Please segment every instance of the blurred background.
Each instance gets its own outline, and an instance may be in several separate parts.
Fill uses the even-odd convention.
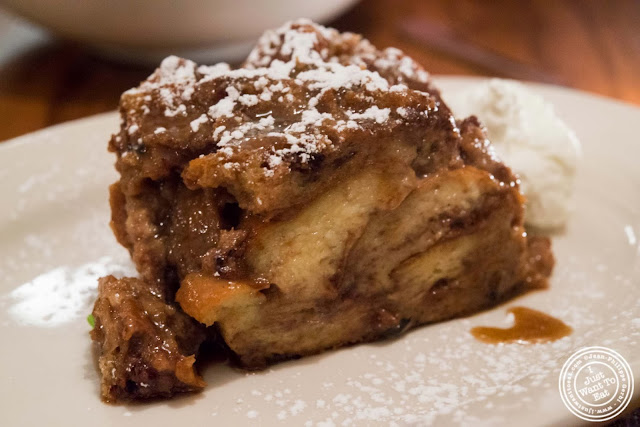
[[[433,74],[496,76],[558,84],[640,104],[640,0],[549,0],[545,1],[471,0],[312,0],[292,2],[287,0],[187,0],[176,2],[169,0],[142,1],[116,0],[107,2],[100,0],[0,0],[0,141],[61,122],[115,109],[121,92],[136,85],[150,73],[161,57],[171,53],[182,54],[202,62],[239,61],[262,31],[295,17],[310,17],[337,28],[361,33],[379,47],[395,46],[413,56]]]

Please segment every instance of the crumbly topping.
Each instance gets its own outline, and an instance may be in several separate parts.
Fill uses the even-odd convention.
[[[279,29],[268,31],[261,37],[245,63],[245,68],[256,68],[269,66],[274,60],[288,61],[293,59],[297,59],[304,63],[310,63],[308,52],[312,52],[313,60],[338,63],[345,65],[351,64],[362,68],[373,69],[393,84],[410,80],[427,84],[429,77],[428,73],[412,59],[396,48],[388,48],[381,51],[377,49],[367,40],[356,34],[348,32],[341,33],[334,29],[323,27],[303,19],[286,24]]]
[[[427,84],[428,75],[419,65],[396,49],[378,51],[367,41],[352,33],[342,33],[314,24],[307,20],[298,20],[263,35],[242,68],[232,69],[226,64],[211,66],[198,66],[193,62],[172,56],[165,59],[157,70],[137,88],[127,91],[122,99],[136,99],[124,126],[130,136],[141,130],[151,111],[163,113],[162,127],[158,127],[158,120],[148,133],[161,138],[170,138],[168,130],[172,123],[183,128],[185,118],[191,132],[199,134],[208,141],[206,145],[215,148],[210,152],[225,155],[221,161],[234,162],[233,156],[242,146],[257,146],[252,140],[263,139],[265,176],[273,176],[273,168],[295,161],[304,164],[323,151],[332,149],[335,143],[344,140],[344,133],[384,126],[407,117],[406,110],[375,105],[380,93],[404,93],[411,91],[405,83],[411,81]],[[347,109],[328,113],[327,103],[343,102],[340,97],[346,98]],[[338,135],[327,135],[328,128],[337,130]],[[422,108],[429,110],[426,102]],[[269,148],[264,141],[271,141]]]

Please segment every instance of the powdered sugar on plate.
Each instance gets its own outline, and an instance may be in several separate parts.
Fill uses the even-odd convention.
[[[8,312],[18,323],[42,327],[56,327],[87,315],[91,310],[91,306],[97,295],[98,278],[108,275],[122,276],[136,274],[130,265],[115,263],[111,257],[103,257],[96,261],[84,264],[77,267],[60,266],[38,276],[14,289],[7,297],[11,300]]]

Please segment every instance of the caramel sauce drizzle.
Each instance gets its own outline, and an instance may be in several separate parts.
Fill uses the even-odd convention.
[[[471,334],[477,339],[483,342],[492,344],[517,342],[522,343],[538,343],[555,341],[572,333],[573,329],[562,321],[539,311],[524,307],[511,307],[508,312],[514,314],[514,325],[507,329],[492,327],[475,327],[470,330]]]

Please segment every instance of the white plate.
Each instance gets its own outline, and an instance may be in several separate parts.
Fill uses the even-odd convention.
[[[564,407],[557,389],[559,368],[576,349],[590,345],[606,346],[619,352],[631,365],[638,383],[640,372],[640,171],[638,167],[640,108],[566,89],[535,85],[530,86],[550,101],[583,142],[584,154],[579,169],[574,213],[566,233],[553,239],[557,265],[549,290],[529,294],[507,304],[471,317],[420,328],[396,340],[351,347],[277,365],[261,373],[245,373],[221,365],[209,367],[203,374],[209,385],[203,393],[172,400],[139,405],[105,405],[99,400],[99,379],[95,370],[85,315],[90,312],[89,303],[79,311],[83,314],[64,324],[65,317],[56,315],[42,326],[25,324],[25,317],[14,314],[21,300],[9,295],[12,290],[46,273],[34,286],[44,286],[53,276],[67,273],[77,286],[97,271],[77,270],[79,266],[94,262],[94,267],[130,267],[126,251],[116,243],[108,227],[107,185],[116,179],[113,155],[106,153],[106,142],[119,123],[114,112],[50,128],[0,145],[0,343],[0,396],[2,425],[91,426],[120,425],[301,425],[331,420],[337,425],[407,423],[447,425],[455,424],[528,425],[569,425],[582,423]],[[539,309],[564,320],[576,330],[571,336],[551,344],[491,346],[474,340],[468,330],[475,325],[508,325],[506,308],[517,304]],[[463,78],[439,78],[444,93],[465,88],[480,80]]]

